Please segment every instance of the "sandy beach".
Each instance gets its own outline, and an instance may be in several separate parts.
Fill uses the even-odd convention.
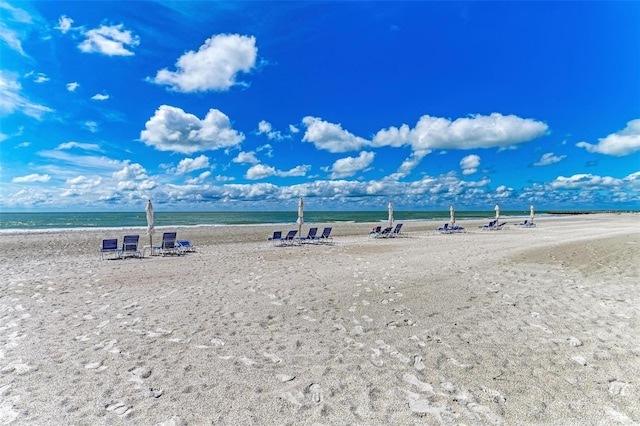
[[[404,223],[405,238],[373,239],[367,235],[374,224],[305,224],[303,228],[333,226],[333,243],[275,247],[266,239],[275,230],[289,231],[297,226],[231,226],[170,229],[197,245],[197,251],[179,256],[146,256],[142,259],[101,260],[98,251],[100,240],[137,232],[146,245],[145,229],[1,233],[0,272],[0,425],[587,425],[640,424],[640,217],[635,213],[536,218],[537,228],[518,228],[513,219],[500,231],[479,230],[481,222],[461,221],[467,233],[444,235],[435,231],[442,223],[423,221]],[[160,241],[163,228],[153,238]]]

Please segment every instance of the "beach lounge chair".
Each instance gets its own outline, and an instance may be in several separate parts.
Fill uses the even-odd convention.
[[[375,238],[385,238],[392,232],[393,228],[391,227],[387,227],[384,229],[376,235],[375,234]]]
[[[379,233],[380,235],[381,229],[381,225],[374,227],[370,233],[369,234],[370,237],[376,237]]]
[[[479,228],[486,230],[489,229],[494,229],[496,226],[497,220],[492,220],[487,224],[479,226]]]
[[[138,247],[139,243],[139,235],[125,235],[123,241],[122,249],[119,252],[120,257],[125,258],[128,256],[137,257],[142,257],[142,253],[140,252]]]
[[[160,248],[160,252],[163,256],[167,254],[180,254],[180,250],[178,245],[176,241],[176,232],[163,232],[162,242]]]
[[[395,237],[402,237],[401,232],[400,234],[403,224],[404,223],[398,223],[395,227],[387,236],[392,238]]]
[[[465,228],[461,226],[455,225],[451,227],[448,228],[453,232],[465,232]]]
[[[115,259],[118,255],[119,250],[118,245],[117,238],[115,239],[103,239],[102,242],[99,252],[100,252],[101,259],[104,260],[104,254],[107,253],[113,253]]]
[[[450,228],[448,223],[445,223],[443,226],[438,228],[437,231],[443,233],[452,233],[454,229]]]
[[[268,237],[268,241],[270,241],[275,245],[276,242],[280,242],[282,238],[282,231],[274,231],[273,235],[270,237]]]
[[[314,241],[317,234],[318,227],[313,227],[311,228],[310,228],[306,237],[298,237],[299,242],[312,242]]]
[[[517,224],[516,225],[516,226],[527,227],[536,227],[536,225],[535,223],[531,221],[530,223],[528,219],[526,220],[524,220],[524,222]]]
[[[195,252],[197,247],[188,240],[177,240],[176,243],[178,247],[179,250],[183,252]]]
[[[289,231],[288,231],[287,235],[281,238],[280,240],[282,245],[289,244],[293,244],[295,237],[297,233],[297,230],[291,230]]]
[[[330,227],[325,227],[321,235],[315,237],[315,241],[322,242],[329,242],[329,240],[333,241],[333,237],[331,235],[332,228]]]

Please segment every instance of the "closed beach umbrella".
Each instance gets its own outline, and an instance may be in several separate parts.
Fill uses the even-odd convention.
[[[497,203],[494,209],[495,209],[496,217],[495,215],[496,221],[496,226],[498,225],[497,221],[499,220],[500,214],[500,209],[498,204]]]
[[[451,204],[449,211],[450,209],[450,226],[453,227],[455,223],[455,211],[453,206]]]
[[[152,235],[154,232],[154,212],[151,200],[148,200],[146,207],[147,232],[147,236],[148,234],[150,238],[150,244],[151,248],[153,247],[152,240]]]
[[[534,207],[532,204],[530,207],[530,222],[533,223],[534,217]]]
[[[302,226],[304,222],[303,216],[304,212],[304,204],[302,196],[299,200],[298,205],[298,218],[296,222],[298,225],[298,235],[301,236],[302,230]]]
[[[394,218],[393,215],[393,206],[392,202],[389,202],[388,207],[388,219],[389,225],[387,226],[392,227],[393,225]]]

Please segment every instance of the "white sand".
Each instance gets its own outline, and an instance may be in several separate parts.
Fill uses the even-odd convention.
[[[597,215],[537,219],[538,228],[481,231],[477,222],[460,222],[469,232],[444,236],[435,232],[440,222],[406,222],[403,229],[410,237],[379,240],[366,237],[373,224],[333,224],[335,244],[274,247],[265,240],[277,227],[210,227],[177,229],[178,235],[198,244],[198,251],[182,256],[100,261],[97,251],[101,238],[120,238],[131,230],[0,234],[0,425],[162,424],[271,425],[424,425],[585,425],[640,424],[640,215]],[[145,242],[144,229],[134,230]]]

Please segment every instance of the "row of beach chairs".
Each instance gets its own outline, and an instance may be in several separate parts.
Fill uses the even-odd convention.
[[[386,238],[405,237],[401,232],[403,224],[399,223],[394,227],[387,227],[384,229],[382,229],[382,226],[376,226],[369,234],[370,237],[375,238]]]
[[[488,223],[477,227],[483,230],[498,230],[503,229],[507,222],[498,223],[498,220],[492,220]],[[445,223],[443,226],[438,228],[437,231],[443,233],[466,232],[464,227],[456,225],[450,227],[448,223]],[[520,223],[515,224],[515,226],[529,228],[536,227],[536,224],[534,222],[527,219]]]
[[[273,235],[267,239],[275,245],[292,245],[295,243],[327,243],[332,242],[333,238],[331,235],[332,227],[325,227],[320,235],[317,235],[318,229],[316,226],[309,229],[307,236],[296,236],[298,231],[296,230],[291,230],[284,236],[282,235],[282,231],[274,231]]]
[[[145,246],[141,251],[139,243],[140,238],[139,235],[124,235],[122,246],[118,246],[118,239],[103,239],[99,252],[102,260],[106,254],[112,254],[114,258],[119,258],[123,259],[127,257],[135,257],[140,258],[144,257],[145,250],[149,249],[151,254],[161,255],[174,254],[178,255],[183,253],[196,251],[196,247],[189,240],[177,240],[177,232],[167,232],[163,234],[161,245],[157,246]]]

